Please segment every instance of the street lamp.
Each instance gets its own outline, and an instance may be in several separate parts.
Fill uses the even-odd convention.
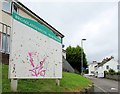
[[[81,76],[83,73],[83,41],[87,40],[85,39],[81,39]]]

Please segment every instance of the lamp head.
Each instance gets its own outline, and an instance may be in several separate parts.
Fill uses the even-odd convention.
[[[84,41],[87,39],[82,39]]]

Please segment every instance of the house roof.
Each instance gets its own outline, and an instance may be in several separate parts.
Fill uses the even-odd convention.
[[[66,50],[62,49],[62,51],[66,53]]]
[[[103,59],[101,63],[97,65],[99,66],[98,67],[102,66],[109,61],[115,57],[111,56],[110,58]]]
[[[88,64],[88,65],[97,64],[99,62],[94,61],[93,62]]]
[[[50,27],[47,28],[54,29],[52,31],[57,35],[58,35],[62,38],[65,36],[57,30],[51,25],[49,24],[44,20],[32,11],[23,4],[17,0],[15,0],[14,4],[15,3],[18,3],[20,5],[24,8],[31,13],[41,21]]]

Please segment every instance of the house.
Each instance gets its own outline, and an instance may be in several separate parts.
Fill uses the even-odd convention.
[[[96,68],[95,73],[97,77],[104,77],[105,74],[104,73],[105,71],[109,71],[109,69],[112,69],[116,72],[118,72],[119,68],[120,70],[120,65],[118,63],[114,58],[114,57],[111,56],[110,58],[103,59],[103,61],[99,64],[96,66],[95,65]]]
[[[52,26],[46,22],[46,21],[41,18],[36,14],[28,8],[23,4],[17,0],[4,0],[2,3],[0,0],[0,54],[2,54],[2,63],[4,63],[8,64],[9,62],[10,46],[10,36],[11,38],[10,34],[12,29],[11,30],[12,26],[12,13],[13,11],[20,15],[21,16],[25,18],[31,19],[32,20],[40,24],[41,24],[53,32],[56,36],[60,38],[62,44],[62,40],[64,36],[63,34],[62,34]]]
[[[66,50],[62,49],[62,54],[65,59],[66,59]]]
[[[98,65],[98,62],[94,61],[92,63],[88,64],[88,67],[89,75],[95,75],[95,66]]]

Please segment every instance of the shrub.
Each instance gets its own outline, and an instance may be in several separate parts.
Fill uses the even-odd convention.
[[[118,75],[120,75],[120,71],[119,71],[115,73]]]
[[[110,75],[114,75],[116,73],[113,69],[109,69],[109,71],[108,71]]]
[[[107,75],[120,75],[120,71],[116,72],[112,69],[109,69],[109,71],[104,71],[104,74]]]
[[[105,75],[108,75],[109,73],[110,72],[104,71]]]

